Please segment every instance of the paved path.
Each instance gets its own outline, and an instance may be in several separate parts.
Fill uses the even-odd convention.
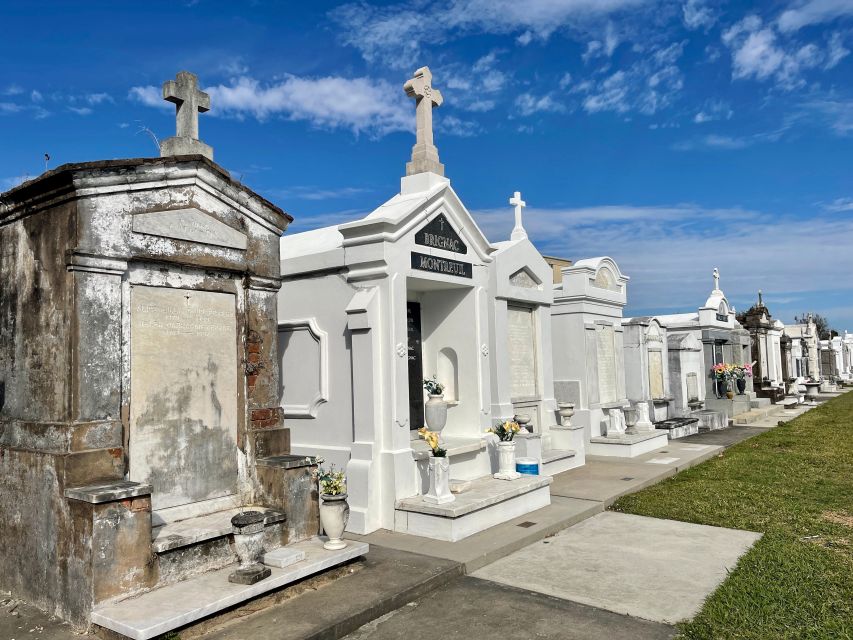
[[[510,555],[475,572],[473,576],[584,604],[653,621],[672,623],[693,618],[701,608],[704,601],[736,566],[738,560],[762,535],[757,533],[612,512],[604,512],[549,538]]]
[[[465,576],[367,625],[347,636],[344,640],[433,640],[439,638],[474,640],[490,639],[507,640],[668,640],[676,635],[675,629],[667,625],[640,620],[591,607],[475,578]]]

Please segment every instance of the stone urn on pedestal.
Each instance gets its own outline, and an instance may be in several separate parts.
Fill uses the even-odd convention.
[[[436,457],[434,454],[429,460],[429,488],[428,493],[423,497],[424,501],[434,504],[445,504],[455,501],[455,496],[451,493],[449,484],[450,476],[449,468],[450,462],[446,456]]]
[[[350,510],[347,500],[347,493],[337,495],[321,494],[320,517],[321,526],[328,539],[323,545],[326,550],[339,550],[344,548],[348,545],[342,538],[344,532],[349,519]]]
[[[447,404],[443,398],[443,394],[430,394],[424,408],[425,412],[425,421],[430,430],[439,434],[446,424],[447,418]]]
[[[264,515],[257,511],[246,511],[232,517],[231,522],[233,528],[234,550],[239,560],[239,568],[229,575],[229,582],[247,585],[255,584],[271,575],[271,570],[263,565],[261,561],[264,549],[263,541],[264,531]]]
[[[531,421],[530,415],[524,414],[518,414],[513,417],[513,421],[517,423],[521,429],[520,433],[531,433],[527,426]]]
[[[430,431],[439,434],[446,424],[447,418],[447,404],[443,398],[445,388],[443,384],[437,381],[436,375],[433,379],[423,379],[423,386],[429,397],[424,407],[425,421]]]
[[[637,424],[639,416],[639,413],[637,408],[633,406],[629,407],[625,407],[623,411],[626,429],[625,430],[625,434],[634,434],[638,433],[637,428]]]
[[[567,427],[571,426],[571,417],[574,415],[575,411],[574,412],[575,407],[574,403],[558,403],[558,414],[560,418],[561,426]]]
[[[516,456],[515,454],[516,444],[513,440],[514,436],[521,431],[521,427],[516,420],[501,423],[487,430],[489,433],[493,433],[498,439],[497,445],[498,459],[498,472],[493,475],[494,479],[507,480],[513,480],[518,478],[522,475],[516,470]]]

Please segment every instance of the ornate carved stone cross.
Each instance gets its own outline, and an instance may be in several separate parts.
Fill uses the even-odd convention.
[[[404,88],[406,95],[416,100],[416,142],[413,147],[411,160],[406,166],[406,174],[411,175],[426,172],[432,172],[444,176],[444,165],[440,163],[437,149],[434,143],[432,110],[442,105],[443,99],[440,91],[432,87],[432,75],[428,67],[422,67],[415,72],[413,77],[405,83]]]
[[[527,234],[522,223],[522,209],[526,206],[526,202],[521,199],[521,192],[516,191],[511,199],[510,197],[509,203],[515,207],[515,225],[512,231],[511,238],[513,240],[527,238]]]
[[[718,268],[715,267],[713,271],[714,283],[714,288],[715,290],[719,290],[720,273],[718,269]]]
[[[213,160],[213,152],[212,148],[199,140],[198,114],[210,111],[210,98],[208,94],[199,90],[197,76],[187,71],[182,71],[177,74],[176,79],[167,81],[163,84],[163,99],[176,104],[176,136],[164,140],[161,144],[161,156],[200,154]]]

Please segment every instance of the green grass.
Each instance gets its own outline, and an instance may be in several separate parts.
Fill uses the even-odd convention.
[[[646,490],[620,499],[612,509],[629,513],[760,532],[765,534],[742,559],[724,582],[707,600],[701,612],[690,622],[679,626],[684,639],[853,639],[853,393],[845,394],[779,427],[735,445],[717,457]]]

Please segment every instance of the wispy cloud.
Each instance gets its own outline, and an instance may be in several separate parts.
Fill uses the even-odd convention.
[[[243,118],[249,116],[261,121],[274,117],[307,121],[318,127],[333,129],[348,129],[357,134],[362,133],[379,136],[395,131],[412,130],[414,122],[414,110],[399,87],[382,80],[333,76],[313,78],[289,76],[277,81],[262,82],[254,78],[244,76],[233,79],[230,83],[206,87],[205,91],[211,95],[212,114]],[[162,100],[158,89],[152,86],[132,87],[128,97],[148,106],[172,106]]]
[[[697,112],[693,119],[694,123],[701,124],[721,120],[727,120],[731,119],[734,113],[730,106],[727,102],[716,100],[712,100],[707,102],[699,112]]]
[[[853,253],[847,250],[853,241],[853,216],[797,216],[763,212],[735,207],[714,209],[690,204],[642,207],[622,205],[581,208],[538,208],[532,205],[525,209],[524,224],[530,238],[544,254],[576,259],[609,254],[632,279],[629,288],[629,304],[658,311],[697,309],[711,288],[710,272],[716,265],[723,274],[723,287],[730,299],[751,299],[759,288],[769,291],[774,283],[789,296],[800,291],[805,296],[818,293],[827,284],[815,278],[801,265],[830,263],[841,272],[853,271]],[[478,223],[492,241],[508,238],[514,224],[511,207],[497,209],[473,211]],[[836,283],[839,291],[853,292],[853,281]],[[749,261],[749,270],[730,265],[741,265]],[[809,237],[811,242],[803,243],[802,237]],[[846,310],[853,316],[853,304]]]
[[[788,9],[781,14],[778,19],[779,29],[785,32],[795,31],[807,26],[831,21],[843,17],[853,16],[853,4],[848,0],[798,0]]]
[[[849,198],[838,198],[829,203],[823,205],[824,209],[831,212],[853,212],[853,198],[847,197]]]
[[[721,40],[730,50],[732,57],[732,77],[736,80],[753,79],[759,81],[773,80],[779,88],[786,90],[797,89],[806,85],[804,76],[807,71],[820,68],[829,69],[835,66],[849,53],[843,45],[841,35],[833,36],[825,47],[815,43],[803,44],[789,38],[783,38],[773,23],[766,23],[758,15],[750,14],[724,31]]]
[[[523,93],[516,98],[515,105],[519,113],[523,116],[528,116],[542,112],[566,112],[565,106],[555,100],[551,95],[535,96],[530,93]]]
[[[265,195],[286,201],[287,200],[322,201],[329,200],[344,200],[353,198],[370,192],[372,190],[362,187],[343,187],[331,189],[312,186],[293,186],[281,188],[264,190]]]
[[[687,0],[682,6],[683,21],[686,27],[691,30],[702,29],[708,29],[714,25],[718,18],[717,11],[710,3],[703,0]]]
[[[330,15],[342,29],[344,42],[358,49],[366,60],[383,62],[397,68],[407,68],[416,63],[425,44],[434,47],[461,35],[482,33],[495,34],[516,34],[518,43],[525,46],[535,39],[545,40],[562,28],[581,30],[585,33],[604,33],[607,18],[615,14],[656,4],[658,0],[444,0],[428,4],[418,0],[411,0],[392,5],[379,6],[361,2],[346,4],[332,11]]]

